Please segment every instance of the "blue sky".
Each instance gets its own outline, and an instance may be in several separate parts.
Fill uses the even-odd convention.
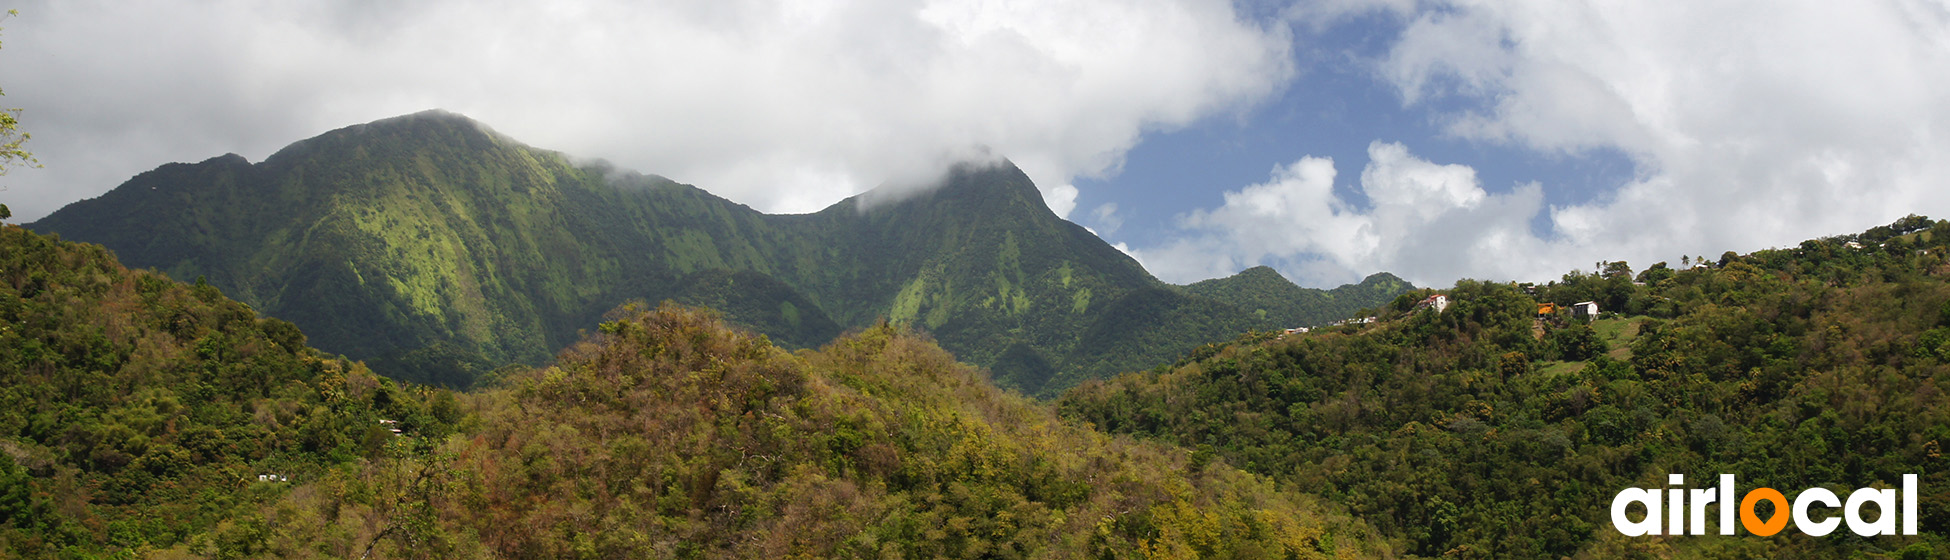
[[[1575,153],[1542,152],[1502,143],[1467,140],[1443,133],[1441,115],[1482,105],[1471,99],[1448,99],[1426,106],[1405,106],[1402,94],[1375,74],[1374,62],[1387,56],[1406,22],[1391,14],[1374,13],[1337,22],[1321,30],[1301,29],[1292,41],[1299,75],[1278,94],[1240,115],[1219,115],[1180,129],[1152,133],[1128,153],[1120,173],[1104,178],[1087,178],[1077,182],[1080,193],[1074,219],[1096,230],[1109,241],[1152,247],[1171,241],[1174,219],[1187,208],[1218,207],[1225,191],[1265,180],[1270,169],[1305,155],[1325,156],[1356,170],[1368,163],[1367,146],[1374,138],[1411,143],[1422,156],[1436,161],[1467,163],[1474,167],[1486,190],[1503,193],[1522,183],[1539,182],[1553,186],[1544,191],[1547,204],[1563,205],[1587,203],[1633,178],[1634,164],[1617,150],[1593,149]],[[1342,183],[1335,191],[1365,206],[1365,197],[1353,185]],[[1116,227],[1092,214],[1104,204],[1115,204]],[[1276,14],[1259,14],[1262,25],[1280,25]],[[1531,224],[1538,234],[1551,233],[1547,219]]]
[[[1813,237],[1855,232],[1911,214],[1950,215],[1950,25],[1950,7],[1933,0],[1623,3],[1595,0],[686,0],[646,3],[617,0],[427,0],[400,4],[219,2],[151,4],[25,0],[4,28],[0,81],[45,168],[9,170],[0,197],[23,222],[107,190],[145,169],[234,152],[258,161],[285,145],[339,127],[434,108],[465,114],[528,144],[670,177],[769,212],[810,212],[878,185],[915,183],[953,162],[989,153],[1006,156],[1034,178],[1051,208],[1130,253],[1161,279],[1182,284],[1267,264],[1304,286],[1330,287],[1385,270],[1430,287],[1464,278],[1541,281],[1604,259],[1648,263],[1791,244]]]

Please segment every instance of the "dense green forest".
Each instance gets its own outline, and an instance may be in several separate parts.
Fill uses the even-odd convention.
[[[503,368],[471,393],[398,383],[307,347],[305,336],[289,322],[263,317],[205,283],[184,286],[156,272],[126,270],[104,249],[0,225],[0,557],[745,558],[1313,558],[1393,556],[1391,545],[1340,508],[1180,448],[1106,435],[1058,418],[1051,407],[1003,390],[911,329],[881,322],[816,349],[788,350],[724,323],[712,312],[672,306],[618,308],[547,368]]]
[[[350,466],[409,452],[417,443],[442,439],[462,413],[452,393],[403,386],[375,376],[357,364],[322,355],[305,346],[305,336],[289,322],[259,316],[207,284],[183,285],[156,273],[125,270],[100,246],[59,242],[14,226],[0,226],[0,548],[19,557],[90,557],[107,552],[170,549],[228,551],[260,526],[259,510],[283,498],[297,482],[352,472]],[[420,439],[394,438],[392,424]],[[260,481],[259,475],[278,475],[280,482]]]
[[[348,127],[293,144],[257,164],[234,154],[145,172],[98,198],[76,202],[27,227],[107,246],[128,264],[187,280],[200,277],[260,311],[299,324],[319,348],[365,361],[386,376],[461,388],[507,362],[541,365],[613,307],[629,300],[674,301],[720,309],[729,321],[794,349],[820,346],[844,329],[866,327],[883,318],[927,332],[964,361],[990,368],[1000,383],[1029,393],[1053,394],[1077,381],[1147,367],[1245,330],[1323,323],[1389,300],[1410,286],[1392,277],[1330,292],[1301,289],[1275,274],[1248,274],[1189,289],[1161,283],[1108,243],[1051,212],[1028,177],[1008,162],[956,165],[932,185],[890,185],[805,215],[769,215],[661,177],[636,174],[520,144],[464,117],[435,111]],[[1148,341],[1107,353],[1085,338]]]
[[[1202,348],[1175,364],[1079,386],[1060,399],[1061,413],[1110,431],[1179,444],[1344,505],[1414,555],[1466,558],[1549,557],[1803,557],[1934,558],[1950,555],[1943,531],[1950,517],[1950,469],[1940,449],[1950,438],[1950,254],[1950,223],[1913,216],[1866,232],[1703,262],[1657,263],[1638,273],[1618,261],[1541,286],[1465,281],[1444,292],[1455,302],[1444,313],[1415,306],[1430,290],[1411,292],[1376,310],[1382,321],[1278,338],[1260,333]],[[1922,475],[1921,531],[1916,537],[1829,536],[1624,538],[1609,526],[1612,495],[1627,487],[1663,488],[1668,472],[1699,480],[1721,473],[1736,474],[1744,488],[1893,488],[1905,472]],[[1598,301],[1602,315],[1588,322],[1563,311],[1539,318],[1537,302],[1570,303]]]

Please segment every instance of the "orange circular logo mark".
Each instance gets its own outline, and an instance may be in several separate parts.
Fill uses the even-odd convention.
[[[1762,487],[1749,492],[1742,499],[1739,510],[1742,525],[1753,534],[1760,536],[1771,536],[1784,529],[1789,520],[1789,505],[1784,495],[1775,489]],[[1775,511],[1769,520],[1763,523],[1755,513],[1755,504],[1763,499],[1774,503]]]

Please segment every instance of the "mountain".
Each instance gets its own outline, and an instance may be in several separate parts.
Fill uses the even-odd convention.
[[[106,249],[0,225],[0,555],[11,557],[1110,557],[1932,558],[1949,549],[1950,476],[1942,451],[1950,424],[1950,223],[1913,216],[1878,228],[1676,270],[1658,262],[1634,276],[1624,262],[1541,286],[1465,281],[1443,291],[1453,302],[1443,311],[1415,305],[1434,290],[1415,290],[1373,310],[1378,321],[1280,337],[1261,332],[1202,347],[1174,365],[1081,383],[1051,406],[1000,389],[909,325],[875,324],[811,349],[789,350],[696,308],[628,304],[608,311],[546,368],[507,368],[470,393],[396,382],[309,347],[301,329],[228,298],[215,286],[122,267]],[[1895,488],[1904,474],[1919,474],[1919,535],[1625,537],[1608,527],[1611,498],[1623,488],[1663,488],[1674,473],[1703,489],[1717,473],[1735,474],[1742,489]],[[1536,314],[1538,302],[1602,301],[1597,319]],[[750,282],[734,273],[689,281],[703,292]],[[1193,297],[1166,286],[1135,301]],[[1137,305],[1112,317],[1168,316]]]
[[[292,145],[256,164],[232,154],[193,164],[171,164],[139,175],[106,195],[67,206],[28,227],[107,246],[132,266],[156,268],[178,279],[203,278],[264,313],[300,324],[318,347],[370,362],[375,369],[405,379],[460,386],[505,363],[541,364],[613,306],[632,299],[706,305],[725,310],[729,321],[795,347],[811,347],[882,318],[923,329],[963,359],[992,369],[1000,383],[1032,393],[1048,393],[1078,381],[1170,361],[1190,348],[1250,329],[1280,326],[1253,311],[1271,305],[1268,317],[1301,320],[1306,310],[1377,306],[1406,284],[1320,296],[1292,285],[1256,288],[1269,295],[1235,304],[1160,283],[1129,257],[1049,210],[1025,174],[1006,161],[956,164],[931,185],[893,185],[848,199],[814,214],[768,215],[665,178],[626,172],[520,144],[462,116],[434,111],[346,127]],[[1288,296],[1336,302],[1338,307],[1310,303],[1291,310],[1266,299]]]
[[[705,270],[749,268],[771,261],[744,241],[765,233],[766,225],[752,210],[667,180],[572,164],[562,155],[521,146],[455,114],[426,113],[341,129],[285,148],[257,165],[232,154],[195,164],[171,164],[140,175],[103,196],[71,205],[28,227],[107,246],[133,266],[154,267],[180,279],[204,278],[264,313],[301,324],[319,347],[373,362],[384,370],[405,369],[419,353],[458,355],[475,370],[510,361],[539,362],[576,338],[575,329],[628,298],[661,299],[677,295],[689,275]],[[820,323],[818,306],[801,317]],[[419,380],[456,381],[422,374]]]
[[[1046,405],[1003,391],[920,335],[891,324],[860,330],[815,351],[787,351],[696,308],[623,306],[543,369],[509,372],[498,385],[464,394],[378,378],[357,363],[322,355],[292,323],[263,317],[208,284],[183,285],[152,271],[127,270],[100,246],[60,241],[13,226],[0,229],[0,557],[548,558],[1111,557],[1163,556],[1310,558],[1390,555],[1390,545],[1336,508],[1187,450],[1108,436],[1060,419]]]
[[[1256,266],[1229,277],[1196,282],[1185,287],[1186,293],[1223,302],[1248,311],[1274,324],[1287,327],[1316,326],[1335,320],[1352,317],[1361,309],[1374,307],[1414,288],[1412,284],[1389,273],[1378,273],[1365,278],[1361,283],[1346,285],[1327,291],[1307,289],[1295,285],[1270,267]]]
[[[1281,337],[1244,337],[1167,368],[1083,383],[1057,401],[1063,414],[1109,431],[1210,451],[1230,463],[1341,503],[1414,555],[1495,558],[1747,557],[1751,558],[1940,557],[1950,548],[1950,473],[1941,449],[1950,437],[1950,224],[1912,216],[1887,226],[1744,256],[1729,252],[1715,264],[1678,271],[1658,262],[1634,277],[1626,263],[1610,263],[1603,275],[1575,271],[1543,287],[1466,281],[1442,292],[1453,302],[1443,312],[1414,305],[1432,290],[1415,291],[1378,310],[1379,321]],[[1898,488],[1905,474],[1920,475],[1920,535],[1862,538],[1842,529],[1827,538],[1774,536],[1628,538],[1612,527],[1609,505],[1626,488],[1667,488],[1669,474],[1684,475],[1687,488],[1712,488],[1722,473],[1735,475],[1739,492],[1766,486],[1793,495],[1803,489]],[[1536,304],[1599,301],[1601,316],[1588,322],[1564,312],[1539,318]]]

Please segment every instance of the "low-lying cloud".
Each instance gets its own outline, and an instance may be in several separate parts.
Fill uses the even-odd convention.
[[[6,198],[19,216],[31,220],[75,199],[93,196],[154,165],[236,152],[258,160],[286,143],[341,126],[437,107],[463,113],[525,142],[688,182],[769,212],[812,211],[893,177],[925,175],[916,168],[977,145],[1008,156],[1034,178],[1059,214],[1075,208],[1074,178],[1112,173],[1142,134],[1249,107],[1292,79],[1290,41],[1284,28],[1243,23],[1226,0],[894,1],[703,0],[647,3],[603,0],[544,2],[434,0],[402,3],[185,3],[27,2],[7,27],[1,58],[8,104],[26,109],[21,119],[46,169],[10,173]]]
[[[1368,149],[1369,161],[1358,182],[1370,205],[1364,209],[1333,192],[1338,172],[1330,158],[1308,157],[1275,168],[1269,181],[1226,193],[1220,208],[1190,212],[1179,220],[1186,236],[1166,246],[1136,251],[1136,256],[1163,279],[1180,283],[1229,274],[1250,266],[1273,265],[1302,285],[1329,286],[1355,281],[1375,271],[1393,271],[1420,285],[1444,284],[1443,276],[1504,278],[1514,271],[1536,272],[1551,264],[1542,241],[1529,232],[1528,220],[1542,208],[1542,189],[1533,183],[1502,194],[1491,194],[1482,189],[1472,168],[1460,165],[1440,165],[1415,157],[1402,144],[1375,142]]]

